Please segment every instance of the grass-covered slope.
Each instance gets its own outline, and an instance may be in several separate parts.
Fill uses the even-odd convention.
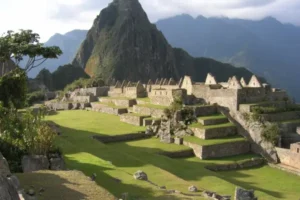
[[[202,161],[197,158],[175,159],[169,158],[156,154],[161,151],[175,151],[186,150],[185,146],[176,146],[160,143],[158,139],[151,139],[129,142],[124,142],[106,145],[92,139],[91,136],[95,135],[116,135],[135,132],[145,128],[132,126],[119,121],[119,117],[94,112],[82,111],[64,111],[52,116],[48,116],[46,120],[51,120],[62,126],[62,135],[58,138],[57,143],[63,150],[68,168],[82,170],[87,176],[97,172],[97,177],[96,182],[101,186],[119,198],[122,193],[127,192],[133,196],[142,199],[159,199],[163,200],[168,199],[176,200],[188,198],[181,196],[171,196],[163,191],[158,189],[150,183],[136,180],[131,176],[138,170],[143,170],[148,174],[150,181],[161,186],[165,186],[169,189],[175,189],[183,192],[187,192],[187,188],[191,185],[196,185],[199,189],[203,189],[215,191],[221,194],[227,194],[232,195],[236,185],[251,189],[255,189],[258,197],[265,200],[272,199],[297,199],[300,195],[300,178],[282,171],[265,166],[260,168],[218,173],[212,172],[204,168],[207,164],[235,162],[253,157],[253,155],[240,156],[214,160],[210,160]]]

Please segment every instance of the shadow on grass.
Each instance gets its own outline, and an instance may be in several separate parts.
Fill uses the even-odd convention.
[[[87,197],[86,195],[67,186],[77,186],[77,183],[71,182],[65,179],[60,177],[60,176],[45,172],[46,173],[29,173],[17,174],[17,176],[22,184],[22,188],[24,188],[26,192],[28,189],[32,188],[34,189],[39,200],[58,199],[56,200],[71,199],[86,199]],[[42,188],[43,192],[39,193]]]
[[[231,183],[248,189],[252,189],[263,192],[275,198],[281,198],[282,194],[280,192],[259,187],[253,182],[244,182],[236,179],[251,177],[248,175],[236,170],[230,177],[210,171],[204,168],[208,164],[204,162],[195,162],[182,159],[173,159],[157,154],[162,149],[143,147],[137,147],[131,146],[126,143],[122,143],[106,145],[91,138],[94,135],[105,136],[105,134],[100,134],[91,132],[72,129],[66,127],[62,127],[63,136],[60,139],[59,145],[62,147],[63,151],[66,155],[66,160],[69,167],[83,171],[87,175],[89,176],[93,173],[97,173],[97,178],[96,180],[98,184],[113,194],[118,197],[125,192],[136,195],[139,198],[143,197],[143,199],[160,199],[158,198],[154,198],[154,192],[157,188],[149,189],[138,187],[139,183],[129,184],[122,183],[121,177],[127,179],[127,176],[132,176],[128,179],[132,178],[134,172],[132,168],[136,167],[140,168],[149,164],[169,172],[178,177],[187,181],[198,181],[207,176],[212,176],[217,177]],[[116,167],[120,176],[120,177],[113,177],[108,175],[110,170],[116,170],[109,167],[105,168],[99,165],[94,165],[84,161],[80,162],[68,156],[69,154],[87,153],[106,161]],[[184,199],[183,197],[167,196],[161,199]],[[198,186],[199,189],[206,190],[213,190],[210,188],[202,188]],[[123,168],[128,168],[129,173],[121,170]],[[205,186],[208,187],[213,187],[215,183],[211,183],[211,186]],[[234,189],[232,185],[232,194]],[[229,194],[220,194],[224,196]],[[144,185],[145,183],[139,182]]]

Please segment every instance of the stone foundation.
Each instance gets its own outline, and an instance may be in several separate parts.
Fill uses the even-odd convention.
[[[123,122],[124,122],[137,126],[143,126],[144,120],[145,118],[149,118],[151,116],[140,116],[132,114],[124,114],[120,116],[120,120]]]
[[[266,161],[262,158],[254,158],[245,161],[232,163],[227,164],[211,165],[204,167],[212,171],[227,171],[243,169],[249,168],[262,166],[265,162]]]
[[[93,139],[95,139],[103,143],[113,143],[120,142],[131,141],[143,139],[149,138],[152,136],[147,135],[144,133],[133,133],[131,134],[126,134],[114,136],[98,136],[100,135],[93,136]]]
[[[232,136],[237,134],[237,131],[235,126],[232,126],[228,127],[224,127],[208,129],[195,128],[191,128],[191,129],[194,133],[195,136],[201,139],[210,139],[223,138],[228,136]]]
[[[198,119],[198,122],[204,125],[205,126],[210,125],[214,125],[218,124],[227,123],[228,121],[228,119],[226,118],[222,118],[218,119]]]
[[[136,106],[133,106],[133,112],[136,113],[143,115],[146,115],[151,116],[157,118],[161,118],[162,115],[164,115],[163,109],[154,108],[150,108],[141,106],[134,105]]]
[[[228,143],[219,144],[215,145],[203,146],[189,142],[184,141],[183,144],[186,146],[188,146],[194,150],[194,154],[201,159],[218,158],[232,156],[243,154],[250,152],[250,146],[249,142],[245,141],[241,141]]]

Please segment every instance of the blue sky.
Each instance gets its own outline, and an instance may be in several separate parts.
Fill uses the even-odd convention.
[[[113,0],[0,0],[0,33],[2,34],[8,30],[31,29],[40,34],[42,41],[48,40],[48,38],[56,33],[64,33],[74,29],[89,29],[91,26],[95,17],[100,13],[100,10],[107,6]],[[151,21],[155,22],[159,19],[165,18],[179,14],[187,13],[193,16],[202,15],[207,17],[216,16],[224,16],[232,18],[255,19],[260,19],[268,16],[272,16],[285,23],[291,23],[300,26],[300,0],[139,0],[147,13]]]

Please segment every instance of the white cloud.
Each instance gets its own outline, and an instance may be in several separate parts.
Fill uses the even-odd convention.
[[[26,0],[0,0],[0,34],[8,30],[31,29],[41,34],[43,42],[55,33],[64,33],[74,29],[89,29],[91,26],[95,17],[99,14],[100,10],[107,6],[113,0]],[[300,0],[139,0],[147,13],[151,21],[154,22],[160,19],[184,13],[194,16],[201,15],[208,17],[215,16],[223,16],[239,18],[254,19],[260,19],[267,16],[272,16],[283,22],[289,22],[300,26]]]

